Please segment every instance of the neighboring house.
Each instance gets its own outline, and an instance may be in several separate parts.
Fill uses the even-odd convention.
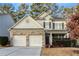
[[[65,23],[66,25],[66,19],[62,18],[57,18],[51,17],[50,13],[52,12],[50,10],[46,12],[44,12],[38,16],[34,19],[31,17],[30,16],[22,18],[22,20],[20,20],[13,26],[9,29],[10,33],[10,37],[11,41],[12,44],[10,45],[15,46],[26,46],[24,47],[32,46],[30,47],[34,46],[38,46],[43,47],[48,44],[52,45],[53,40],[55,40],[55,38],[64,38],[64,35],[67,33]]]
[[[9,39],[10,35],[8,30],[13,24],[14,26],[14,22],[12,18],[9,14],[0,14],[0,37],[8,37]]]

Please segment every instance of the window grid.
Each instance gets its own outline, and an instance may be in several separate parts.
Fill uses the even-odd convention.
[[[64,23],[52,23],[53,27],[53,29],[57,30],[61,30],[64,29]]]

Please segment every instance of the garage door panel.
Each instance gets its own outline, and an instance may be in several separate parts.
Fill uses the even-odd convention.
[[[13,46],[26,46],[26,36],[20,36],[22,35],[18,36],[14,36],[13,39]]]
[[[32,46],[38,46],[42,47],[42,35],[31,35],[29,38],[30,42],[29,45]]]

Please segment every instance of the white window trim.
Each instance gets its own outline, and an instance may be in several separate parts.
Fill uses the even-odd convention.
[[[52,29],[57,30],[62,30],[65,28],[65,24],[63,23],[61,22],[61,23],[55,22],[54,25],[54,28]],[[63,24],[64,28],[62,27],[62,23]],[[51,24],[53,25],[53,23]],[[53,27],[53,26],[52,26],[52,27]]]

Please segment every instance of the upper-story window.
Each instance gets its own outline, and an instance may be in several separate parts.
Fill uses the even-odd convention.
[[[63,22],[62,25],[62,29],[65,29],[65,26]]]
[[[53,23],[52,26],[53,24],[53,29],[58,30],[63,30],[64,28],[64,23]]]
[[[45,22],[45,28],[48,29],[49,29],[49,22]]]
[[[57,23],[47,22],[43,22],[43,27],[46,29],[52,29],[57,30],[61,30],[65,29],[64,23]]]
[[[44,28],[49,29],[51,28],[51,22],[43,22],[43,24]]]

